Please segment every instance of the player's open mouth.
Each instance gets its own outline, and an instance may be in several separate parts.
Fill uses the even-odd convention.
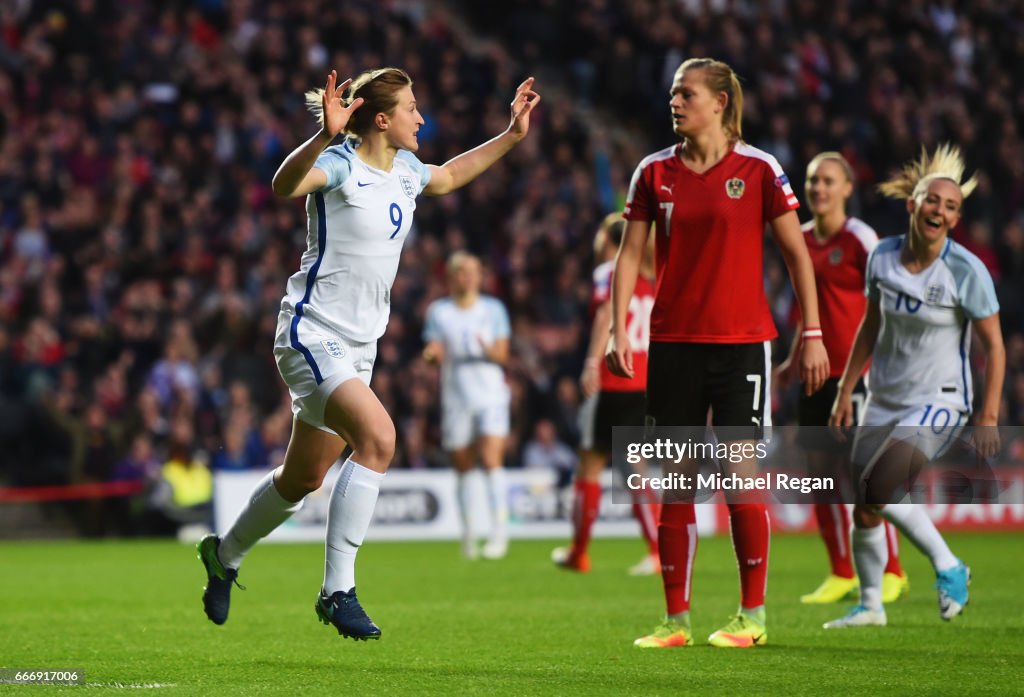
[[[942,227],[942,219],[926,219],[926,225],[931,228],[936,230]]]

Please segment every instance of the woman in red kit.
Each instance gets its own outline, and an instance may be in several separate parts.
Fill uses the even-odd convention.
[[[831,372],[822,389],[811,395],[801,394],[798,411],[800,429],[796,441],[806,450],[811,476],[834,476],[848,467],[849,445],[838,443],[826,429],[841,376],[867,303],[865,292],[865,273],[868,255],[879,241],[876,232],[863,221],[847,215],[846,202],[853,193],[854,179],[852,168],[839,152],[823,152],[812,159],[807,168],[806,192],[813,219],[801,226],[814,268],[821,324]],[[838,602],[857,589],[850,543],[851,521],[849,511],[836,492],[819,492],[825,495],[814,504],[815,517],[829,556],[830,573],[816,590],[801,597],[801,602],[813,604]],[[906,592],[909,583],[898,558],[898,534],[892,524],[886,523],[889,558],[883,582],[883,602],[892,602]],[[788,358],[779,367],[777,384],[780,388],[788,380],[799,349],[802,325],[800,321]],[[866,398],[866,387],[862,378],[854,389],[855,424]]]
[[[768,225],[784,257],[805,321],[799,374],[808,394],[818,390],[829,375],[828,357],[821,340],[813,269],[795,211],[799,204],[776,158],[741,141],[742,89],[730,66],[710,58],[687,59],[675,72],[669,101],[674,131],[683,141],[644,158],[634,172],[623,213],[628,221],[612,285],[613,324],[607,357],[612,372],[628,377],[634,370],[625,326],[626,310],[637,278],[640,261],[649,234],[656,234],[656,296],[651,318],[651,339],[648,357],[647,416],[649,427],[704,427],[709,407],[719,440],[731,447],[764,437],[770,427],[770,343],[777,335],[763,287],[763,238]],[[663,492],[663,505],[658,528],[667,616],[653,633],[634,641],[643,648],[683,646],[692,642],[689,614],[692,567],[697,539],[693,494],[682,488]],[[770,534],[767,506],[748,497],[732,497],[729,503],[732,536],[740,572],[741,601],[739,611],[728,624],[709,636],[709,644],[721,647],[749,647],[766,643],[764,599]],[[733,474],[749,476],[756,471],[756,457],[727,463]],[[694,460],[678,463],[680,473],[695,473]]]
[[[627,331],[634,357],[634,377],[628,378],[612,375],[603,360],[611,318],[610,295],[615,261],[625,226],[621,212],[606,215],[595,237],[595,255],[600,262],[593,274],[593,322],[580,386],[586,399],[580,410],[581,441],[575,479],[572,515],[573,539],[571,546],[555,548],[552,553],[552,561],[561,568],[586,574],[590,569],[589,546],[592,528],[599,514],[602,490],[600,476],[612,458],[614,426],[639,427],[644,426],[647,351],[649,340],[649,318],[654,299],[654,244],[647,244],[637,284],[627,312]],[[631,489],[633,514],[640,526],[649,553],[628,571],[632,575],[653,575],[660,571],[657,543],[657,523],[659,500],[655,491],[645,488]],[[612,463],[625,479],[636,469],[617,455]]]

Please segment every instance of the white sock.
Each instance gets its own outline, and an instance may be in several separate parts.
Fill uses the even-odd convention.
[[[852,528],[852,552],[860,586],[860,604],[872,610],[882,610],[881,589],[883,576],[888,557],[884,525],[880,524],[871,528]]]
[[[369,469],[350,459],[343,466],[331,494],[327,522],[324,591],[328,596],[337,591],[350,591],[355,585],[355,559],[370,524],[380,487],[385,475]]]
[[[460,472],[456,471],[456,500],[461,523],[463,539],[468,540],[472,539],[471,512],[471,479],[468,472]]]
[[[889,504],[882,509],[881,514],[901,530],[912,543],[928,557],[937,572],[951,569],[960,563],[956,556],[952,553],[941,534],[923,508],[915,504]]]
[[[290,502],[283,498],[277,490],[273,482],[277,468],[266,475],[253,490],[248,503],[242,510],[230,529],[222,537],[218,552],[219,559],[225,567],[237,569],[245,556],[256,543],[275,529],[302,507],[304,499],[297,502]]]
[[[505,538],[507,534],[508,508],[507,501],[507,480],[504,468],[499,467],[487,471],[487,485],[488,495],[492,516],[492,529],[491,536],[495,538]]]

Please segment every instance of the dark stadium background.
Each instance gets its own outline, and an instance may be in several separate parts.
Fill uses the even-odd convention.
[[[1024,424],[1024,3],[952,0],[643,2],[524,0],[502,2],[203,0],[195,1],[19,0],[0,7],[0,488],[159,479],[160,467],[175,451],[224,469],[263,468],[280,463],[292,414],[270,353],[280,297],[306,243],[302,202],[275,199],[269,180],[285,155],[315,130],[301,98],[335,67],[343,78],[383,64],[406,68],[428,124],[420,132],[421,160],[438,164],[504,129],[514,85],[533,73],[544,96],[527,141],[471,186],[443,199],[422,199],[392,297],[392,322],[380,345],[373,386],[399,427],[398,468],[439,468],[437,376],[419,357],[421,324],[427,304],[444,292],[443,260],[457,248],[480,254],[487,268],[487,289],[508,304],[514,331],[509,377],[514,398],[508,465],[516,468],[539,420],[551,421],[562,443],[575,447],[579,376],[587,329],[592,235],[603,215],[620,207],[630,174],[641,156],[673,142],[667,108],[669,77],[684,57],[710,54],[735,67],[745,88],[744,139],[778,157],[802,200],[804,166],[821,149],[841,150],[860,178],[851,209],[885,236],[905,232],[906,210],[876,194],[872,186],[896,166],[943,140],[959,144],[982,180],[954,237],[979,256],[996,279],[1009,358],[1001,422]],[[70,521],[86,535],[143,531],[138,508],[111,500],[99,509],[75,509]],[[781,336],[776,358],[788,348],[792,298],[780,261],[771,253],[765,279]],[[778,423],[794,420],[794,394],[775,394]],[[1024,442],[1009,441],[1004,457],[1024,460]]]

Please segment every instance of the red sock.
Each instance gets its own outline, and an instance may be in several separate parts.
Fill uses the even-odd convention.
[[[573,512],[573,521],[574,533],[571,556],[577,558],[587,553],[591,536],[592,527],[599,513],[601,495],[602,491],[600,483],[577,480],[575,484],[575,490]]]
[[[658,556],[658,523],[660,511],[660,504],[657,496],[652,490],[641,489],[632,491],[633,498],[632,511],[641,528],[641,532],[648,546],[649,554]]]
[[[903,577],[904,573],[899,558],[899,537],[897,529],[889,522],[885,520],[886,534],[889,555],[887,565],[883,573],[891,573]]]
[[[672,615],[689,610],[693,560],[696,552],[697,538],[696,518],[694,504],[677,503],[662,505],[660,513],[660,520],[658,528],[658,539],[662,568],[662,578],[665,597],[667,614]]]
[[[815,504],[813,507],[820,535],[827,549],[830,564],[831,574],[844,578],[851,579],[855,576],[853,565],[850,541],[851,537],[851,522],[849,512],[846,505],[839,503],[834,504]]]
[[[767,506],[763,504],[729,504],[731,534],[740,572],[741,606],[747,609],[753,609],[764,605],[765,599],[770,538],[770,526]]]

